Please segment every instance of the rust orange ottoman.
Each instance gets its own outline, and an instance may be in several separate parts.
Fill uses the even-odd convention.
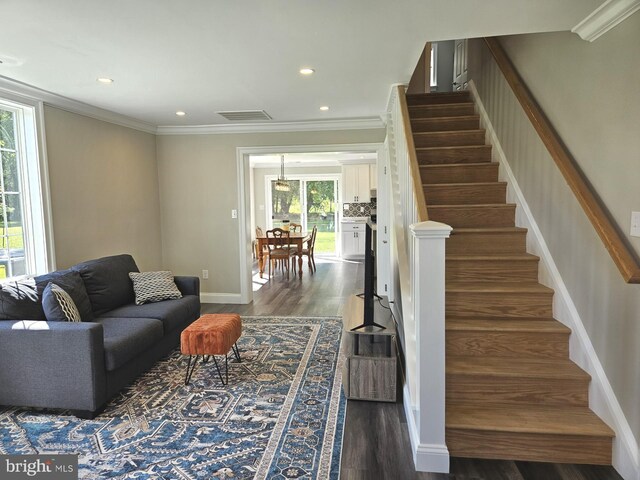
[[[181,353],[189,356],[185,381],[185,385],[189,383],[199,357],[202,356],[202,363],[206,363],[211,355],[213,359],[219,376],[224,386],[228,381],[228,352],[232,349],[237,361],[241,361],[236,341],[241,337],[242,328],[241,317],[237,314],[205,314],[181,332]],[[222,376],[215,355],[225,355],[225,380]],[[193,355],[195,359],[192,364]]]

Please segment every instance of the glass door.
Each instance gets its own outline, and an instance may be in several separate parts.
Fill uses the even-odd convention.
[[[281,228],[284,220],[288,220],[292,223],[302,224],[302,212],[301,181],[289,179],[290,191],[279,191],[275,189],[276,181],[274,180],[270,181],[271,189],[271,228]]]
[[[318,229],[315,246],[315,253],[322,255],[336,255],[337,217],[337,180],[310,180],[304,182],[306,194],[305,211],[305,223],[302,228],[310,232],[316,225]]]
[[[321,175],[309,176],[288,177],[290,190],[286,192],[275,190],[276,178],[268,179],[267,204],[270,208],[269,224],[267,228],[281,227],[284,219],[302,225],[303,232],[311,232],[314,226],[318,226],[318,233],[316,238],[315,253],[321,255],[337,255],[338,195],[338,176]]]

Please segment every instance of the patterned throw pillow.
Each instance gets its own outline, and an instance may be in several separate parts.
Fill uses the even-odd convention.
[[[51,282],[44,288],[42,304],[47,321],[58,321],[81,322],[81,316],[76,305],[70,295],[63,289],[59,286]]]
[[[172,272],[168,271],[159,271],[157,272],[130,272],[129,275],[132,281],[135,294],[135,304],[140,305],[145,303],[162,301],[163,300],[178,299],[183,296],[176,286]]]

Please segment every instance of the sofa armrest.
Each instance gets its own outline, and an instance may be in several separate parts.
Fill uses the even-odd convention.
[[[199,277],[193,276],[175,276],[174,281],[180,291],[184,295],[193,295],[200,296],[200,281]]]
[[[7,405],[56,408],[95,411],[102,407],[106,400],[106,377],[104,361],[103,328],[101,324],[88,322],[58,322],[1,320],[0,328],[0,405]]]

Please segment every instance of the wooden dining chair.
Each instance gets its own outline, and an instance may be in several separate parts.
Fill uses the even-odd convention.
[[[310,236],[306,243],[307,243],[307,247],[302,249],[302,250],[296,254],[301,257],[306,255],[308,258],[308,266],[311,273],[315,272],[316,270],[314,255],[315,242],[317,234],[317,226],[314,226]]]
[[[264,237],[264,232],[262,228],[258,226],[255,229],[256,238],[255,243],[255,251],[254,253],[257,260],[259,257],[259,243],[257,239],[260,237]],[[263,258],[266,262],[267,258],[268,260],[269,250],[267,245],[263,245]]]
[[[302,231],[302,225],[294,223],[290,223],[289,228],[290,232],[294,232],[293,233]]]
[[[266,236],[268,240],[269,256],[269,277],[271,280],[271,270],[274,262],[278,261],[282,261],[283,265],[286,269],[287,273],[287,278],[289,278],[291,258],[296,256],[298,250],[289,246],[290,238],[289,232],[279,228],[275,228],[271,230],[267,230]],[[294,264],[294,271],[295,269],[295,261]]]

